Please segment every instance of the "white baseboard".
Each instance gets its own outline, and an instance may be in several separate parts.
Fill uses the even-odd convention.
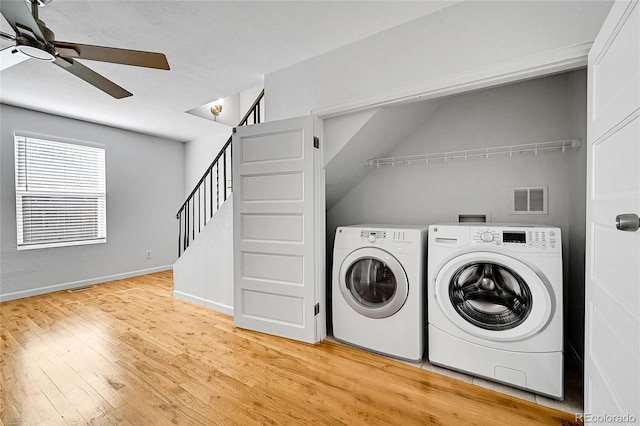
[[[234,308],[231,306],[223,304],[186,293],[179,291],[174,290],[173,295],[177,298],[193,303],[201,305],[226,315],[233,317],[234,313]]]
[[[186,301],[204,306],[206,306],[206,300],[200,297],[194,296],[189,294],[174,290],[173,292],[173,296],[179,299],[185,300]]]
[[[0,294],[0,302],[8,301],[18,299],[70,289],[96,284],[100,284],[112,281],[134,277],[163,271],[172,270],[173,265],[162,266],[106,276],[98,277],[66,283],[9,293],[4,294]]]

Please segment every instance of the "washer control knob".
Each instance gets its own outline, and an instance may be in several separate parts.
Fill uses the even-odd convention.
[[[488,232],[484,232],[481,234],[481,238],[482,242],[489,242],[493,241],[494,237],[492,233]]]
[[[370,234],[368,238],[369,242],[373,243],[374,242],[376,241],[376,235],[374,234]]]

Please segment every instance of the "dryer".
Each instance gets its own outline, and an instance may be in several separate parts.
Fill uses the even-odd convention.
[[[559,228],[542,226],[478,224],[441,224],[429,226],[428,261],[428,358],[431,363],[503,383],[559,399],[563,399],[563,312],[562,251],[561,232]]]
[[[425,261],[427,227],[384,225],[358,225],[337,227],[333,254],[332,303],[333,335],[336,340],[371,351],[398,358],[421,362],[424,352],[424,339],[426,318],[424,314]]]

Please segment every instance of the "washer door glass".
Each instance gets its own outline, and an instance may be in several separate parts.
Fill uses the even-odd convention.
[[[356,311],[368,317],[375,318],[383,318],[393,315],[403,306],[408,294],[408,285],[405,272],[398,260],[386,251],[374,248],[364,248],[352,252],[344,261],[341,270],[340,289],[347,303]]]
[[[465,253],[452,258],[443,265],[436,274],[432,290],[440,308],[447,318],[464,332],[479,338],[500,341],[513,341],[526,338],[542,330],[549,322],[556,308],[552,288],[545,276],[525,263],[506,255],[494,252],[481,251]]]
[[[388,265],[378,259],[372,258],[364,258],[357,261],[349,267],[346,277],[346,286],[350,291],[352,296],[361,304],[368,307],[377,307],[386,305],[392,300],[397,288],[397,281],[395,275]]]
[[[516,327],[525,321],[531,312],[533,301],[529,287],[520,275],[512,269],[500,264],[479,262],[463,265],[453,275],[449,284],[449,297],[453,306],[460,316],[470,323],[487,330],[507,330]]]

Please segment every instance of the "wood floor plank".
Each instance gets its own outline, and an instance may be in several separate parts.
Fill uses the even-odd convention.
[[[41,390],[36,378],[33,377],[33,369],[28,366],[24,359],[15,357],[15,353],[8,355],[8,365],[15,366],[20,370],[20,374],[13,375],[15,379],[11,385],[11,389],[15,391],[19,403],[15,400],[11,399],[11,401],[19,413],[22,420],[25,424],[41,424],[47,422],[59,422],[62,420],[54,407]]]
[[[118,383],[122,383],[123,390],[141,387],[147,391],[151,390],[151,395],[147,394],[144,398],[154,400],[153,406],[164,408],[185,405],[185,398],[192,409],[196,405],[188,394],[175,386],[181,386],[179,379],[186,380],[194,378],[186,377],[183,373],[173,371],[179,369],[181,362],[177,357],[165,353],[151,342],[146,341],[131,330],[123,331],[115,328],[113,337],[117,342],[117,351],[119,355],[117,363],[121,370],[121,374]],[[98,342],[99,337],[95,337],[90,343],[94,349],[103,354],[106,346]],[[111,348],[108,348],[105,359],[109,358],[113,359]],[[211,409],[206,413],[211,414]],[[166,391],[167,387],[170,391]]]
[[[93,289],[74,293],[60,292],[0,303],[0,388],[0,426],[29,424],[184,425],[318,424],[343,425],[575,425],[574,415],[548,408],[430,372],[383,357],[329,341],[312,345],[236,328],[232,318],[201,306],[174,298],[172,272],[166,271],[99,285]]]

